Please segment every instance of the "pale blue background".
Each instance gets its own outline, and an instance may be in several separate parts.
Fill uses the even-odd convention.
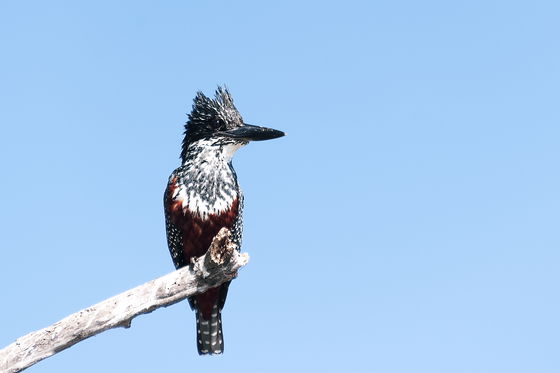
[[[28,372],[427,372],[560,372],[559,231],[560,90],[559,7],[555,1],[443,1],[249,2],[129,1],[115,2],[5,1],[0,4],[0,161],[1,177],[0,192],[0,345],[5,346],[23,334],[48,325],[73,312],[166,273],[173,268],[166,248],[161,197],[169,173],[177,166],[183,125],[197,89],[211,94],[218,83],[227,83],[246,121],[287,131],[287,138],[251,145],[237,154],[234,164],[246,196],[244,249],[253,258],[232,286],[224,314],[226,353],[221,357],[198,357],[195,345],[194,316],[185,302],[136,319],[131,329],[106,332],[36,365]]]

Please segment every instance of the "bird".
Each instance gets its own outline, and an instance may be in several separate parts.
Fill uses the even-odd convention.
[[[286,134],[281,131],[245,123],[235,105],[229,90],[224,86],[217,86],[214,98],[208,97],[200,91],[195,96],[185,128],[180,157],[182,165],[171,173],[164,194],[164,206],[167,243],[176,270],[189,265],[195,259],[205,254],[217,233],[224,227],[230,230],[232,239],[238,248],[241,246],[243,223],[242,217],[244,198],[238,183],[237,176],[232,164],[232,158],[237,150],[250,142],[279,138]],[[213,355],[223,353],[224,349],[221,314],[231,281],[189,298],[189,304],[196,314],[197,346],[199,355]]]

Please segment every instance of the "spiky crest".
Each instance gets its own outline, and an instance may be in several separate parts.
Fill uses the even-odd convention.
[[[234,128],[243,124],[243,120],[240,114],[236,108],[230,93],[226,87],[219,86],[215,92],[215,98],[211,99],[199,91],[194,99],[191,112],[188,116],[188,120],[185,125],[184,140],[183,139],[181,157],[184,161],[190,144],[198,140],[209,138],[216,132]]]

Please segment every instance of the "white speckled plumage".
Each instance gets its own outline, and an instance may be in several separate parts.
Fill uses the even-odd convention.
[[[189,211],[197,215],[204,220],[211,214],[219,214],[229,209],[234,201],[240,197],[240,192],[235,173],[231,164],[231,159],[236,150],[243,146],[243,143],[232,143],[222,139],[203,139],[191,144],[187,151],[188,156],[183,165],[172,173],[170,179],[178,178],[177,187],[174,191],[172,198],[182,202],[183,211]]]
[[[219,87],[213,100],[200,92],[195,97],[192,110],[186,123],[181,155],[182,164],[171,174],[164,196],[164,205],[168,246],[177,269],[190,264],[192,259],[204,254],[220,228],[228,228],[232,233],[232,238],[238,248],[241,247],[243,199],[231,161],[234,154],[241,147],[254,140],[265,140],[283,136],[281,131],[245,124],[241,116],[233,104],[233,100],[227,89]],[[221,354],[224,347],[223,343],[221,311],[225,303],[230,281],[188,299],[192,308],[196,310],[197,332],[197,345],[199,354]]]

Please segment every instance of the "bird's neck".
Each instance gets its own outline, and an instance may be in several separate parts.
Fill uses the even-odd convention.
[[[188,145],[182,159],[184,166],[186,162],[193,163],[202,162],[211,159],[222,162],[226,164],[230,162],[235,153],[244,143],[236,143],[228,142],[220,137],[215,139],[204,139],[193,142]]]
[[[219,139],[215,140],[200,140],[193,143],[188,146],[186,154],[183,160],[183,166],[190,175],[190,180],[202,184],[214,184],[222,182],[237,185],[236,175],[231,162],[234,153],[242,144],[222,143]]]
[[[179,172],[186,204],[184,207],[204,218],[212,214],[218,214],[229,209],[239,194],[239,189],[235,172],[231,163],[231,159],[236,149],[234,145],[218,145],[207,142],[210,140],[202,140],[188,147],[187,153]]]

